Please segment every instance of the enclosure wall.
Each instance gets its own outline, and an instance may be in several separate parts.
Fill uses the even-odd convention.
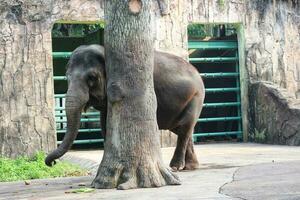
[[[54,22],[58,20],[67,20],[92,21],[101,19],[103,15],[103,5],[98,0],[84,1],[76,0],[68,1],[58,0],[40,1],[32,0],[24,1],[2,0],[0,3],[0,156],[4,156],[15,157],[21,155],[31,155],[38,151],[42,150],[48,152],[56,147],[56,139],[54,119],[54,110],[53,79],[51,31]]]

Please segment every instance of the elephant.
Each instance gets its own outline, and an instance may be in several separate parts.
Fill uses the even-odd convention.
[[[159,129],[163,129],[172,131],[178,136],[177,143],[173,157],[170,163],[170,167],[175,171],[182,170],[192,170],[198,168],[199,164],[194,150],[192,138],[194,127],[201,112],[203,105],[205,94],[204,83],[199,73],[196,68],[185,60],[177,56],[164,52],[154,51],[154,68],[153,70],[154,88],[157,100],[157,121]],[[67,66],[67,70],[66,74],[68,82],[68,88],[66,98],[67,132],[60,146],[48,155],[45,160],[45,165],[52,166],[56,159],[64,155],[70,148],[77,135],[80,124],[81,111],[92,106],[101,112],[101,125],[103,132],[105,132],[107,108],[107,85],[105,65],[104,47],[99,45],[84,45],[80,46],[73,51]]]

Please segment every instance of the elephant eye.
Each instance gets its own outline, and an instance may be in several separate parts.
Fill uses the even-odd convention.
[[[89,74],[87,77],[87,82],[88,86],[92,88],[96,86],[97,78],[98,77],[94,74]]]

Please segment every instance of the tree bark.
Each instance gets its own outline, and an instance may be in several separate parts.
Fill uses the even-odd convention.
[[[179,179],[164,165],[161,157],[158,128],[156,120],[156,109],[157,105],[153,82],[154,46],[154,17],[151,11],[151,1],[145,0],[131,0],[127,1],[107,0],[105,3],[105,12],[107,25],[105,32],[105,45],[106,55],[108,102],[107,129],[105,147],[103,159],[99,167],[97,175],[92,184],[94,188],[109,188],[128,189],[140,187],[159,187],[168,184],[173,185],[180,184]]]

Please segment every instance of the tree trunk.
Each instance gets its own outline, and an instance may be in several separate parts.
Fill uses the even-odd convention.
[[[107,129],[104,156],[102,161],[99,167],[97,175],[92,184],[96,188],[109,188],[128,189],[140,187],[157,187],[169,184],[171,185],[180,184],[179,179],[164,165],[161,157],[158,128],[156,120],[156,109],[157,105],[153,82],[154,46],[154,17],[151,11],[151,1],[145,0],[131,0],[127,1],[107,0],[105,7],[106,22],[105,39],[107,75],[108,104]]]

